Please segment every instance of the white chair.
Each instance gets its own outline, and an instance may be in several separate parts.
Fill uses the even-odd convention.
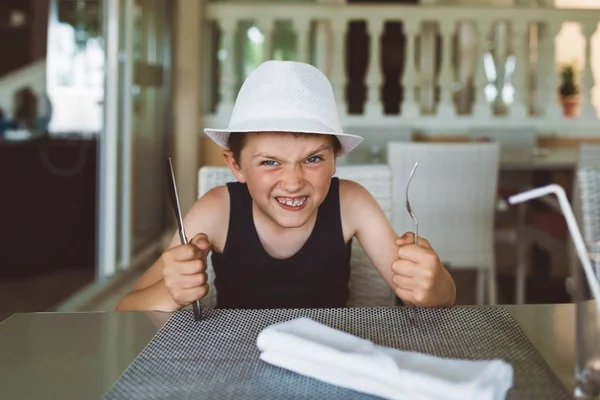
[[[583,143],[579,146],[578,155],[578,164],[573,186],[572,204],[575,216],[582,230],[586,242],[600,242],[600,190],[598,178],[600,171],[600,144]],[[572,241],[568,242],[568,256],[572,274],[579,265],[579,261]]]
[[[582,230],[585,242],[591,243],[598,242],[600,245],[600,168],[589,168],[585,167],[578,170],[577,177],[580,189]]]
[[[228,167],[210,166],[205,166],[200,168],[198,178],[199,180],[198,185],[199,191],[198,196],[199,198],[203,196],[210,190],[216,187],[225,185],[229,182],[236,182],[237,180],[235,176]],[[210,254],[207,258],[207,276],[210,289],[208,295],[201,300],[203,307],[212,308],[216,307],[217,301],[217,296],[216,289],[214,285],[214,271]]]
[[[478,273],[477,292],[477,304],[483,304],[487,281],[488,303],[496,304],[496,289],[494,235],[495,203],[499,162],[499,144],[491,142],[472,143],[389,143],[388,148],[388,162],[392,170],[393,180],[392,190],[393,196],[393,225],[398,233],[414,230],[414,225],[405,207],[405,192],[408,176],[415,162],[419,161],[419,166],[413,178],[409,193],[410,201],[419,223],[419,235],[428,239],[444,264],[449,264],[452,269],[466,268],[476,269]]]
[[[377,271],[363,251],[357,240],[353,240],[351,260],[351,276],[349,286],[350,294],[347,306],[355,307],[377,307],[394,306],[396,297],[394,293]],[[353,180],[365,187],[373,196],[382,208],[385,214],[390,218],[392,213],[391,208],[392,203],[391,186],[391,171],[387,165],[351,165],[347,166],[338,166],[336,176],[342,179]],[[237,180],[228,167],[205,166],[199,170],[199,197],[203,196],[208,190]],[[214,272],[209,255],[207,269],[208,281],[211,286],[210,294],[201,301],[205,307],[216,307],[216,290],[214,286]]]
[[[582,230],[590,258],[595,269],[596,279],[600,280],[600,168],[581,168],[577,174],[577,179],[579,183],[581,198],[581,208]],[[571,271],[573,277],[577,273],[581,271],[581,269]]]

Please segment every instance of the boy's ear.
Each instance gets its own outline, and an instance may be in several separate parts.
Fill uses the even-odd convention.
[[[225,161],[240,183],[245,183],[245,177],[240,167],[237,162],[236,162],[232,152],[228,150],[224,150],[223,152],[223,156]]]

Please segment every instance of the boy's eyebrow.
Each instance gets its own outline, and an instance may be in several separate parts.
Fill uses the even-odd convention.
[[[331,148],[332,147],[328,144],[323,144],[313,151],[309,152],[310,155],[318,153],[325,150],[330,150]]]
[[[316,149],[307,153],[310,155],[308,156],[318,153],[322,151],[331,149],[331,146],[328,144],[323,144]],[[271,155],[268,154],[270,153],[263,152],[259,152],[255,154],[254,153],[253,158],[255,158],[262,157],[270,159],[278,159],[279,157]]]

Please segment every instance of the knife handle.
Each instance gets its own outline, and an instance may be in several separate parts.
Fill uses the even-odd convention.
[[[193,304],[193,309],[194,317],[196,321],[200,321],[202,318],[202,311],[200,303],[200,300],[196,300]]]

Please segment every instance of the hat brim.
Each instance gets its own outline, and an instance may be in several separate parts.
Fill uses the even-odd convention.
[[[247,122],[238,127],[234,126],[227,129],[216,129],[208,128],[204,129],[205,134],[211,138],[214,142],[224,149],[228,149],[228,141],[230,133],[282,132],[291,133],[302,133],[326,135],[333,135],[337,137],[341,145],[341,155],[347,154],[358,146],[363,140],[362,136],[340,132],[334,132],[324,125],[314,121],[301,120],[297,121],[291,121],[288,119],[284,119],[277,121],[269,121],[269,124],[264,121],[255,121],[258,123]],[[298,128],[290,129],[289,126],[295,126]]]

